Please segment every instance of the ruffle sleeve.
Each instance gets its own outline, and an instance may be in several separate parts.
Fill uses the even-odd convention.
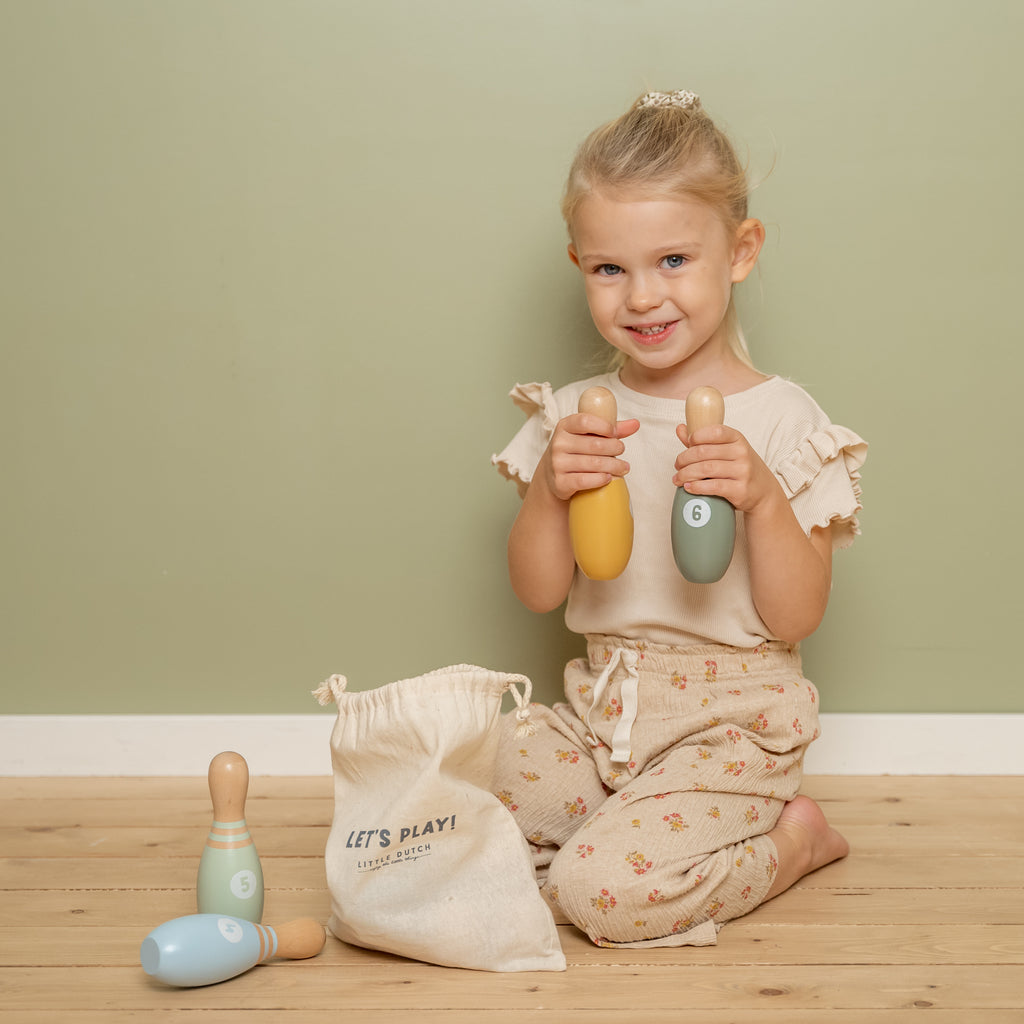
[[[491,461],[503,476],[516,482],[522,493],[529,483],[561,417],[551,384],[544,383],[517,384],[509,393],[513,403],[527,415],[527,421],[502,451],[492,456]]]
[[[867,443],[850,429],[840,426],[829,424],[815,430],[806,437],[774,467],[797,519],[808,535],[814,527],[832,526],[833,550],[848,547],[860,532],[856,513],[861,510],[860,470],[866,459]]]

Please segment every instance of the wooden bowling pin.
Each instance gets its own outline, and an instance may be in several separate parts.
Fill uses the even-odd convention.
[[[240,754],[229,751],[217,754],[210,763],[208,775],[209,787],[213,805],[213,820],[201,858],[197,878],[197,904],[198,912],[231,915],[257,922],[261,921],[264,899],[263,877],[258,855],[245,820],[245,805],[249,776],[247,763]]]
[[[569,525],[574,558],[585,575],[593,580],[610,580],[620,575],[628,563],[633,544],[633,522],[627,486],[623,478],[614,476],[610,482],[598,488],[579,491],[570,498]],[[614,430],[617,422],[617,406],[613,392],[597,385],[584,391],[578,402],[578,411],[602,417]]]
[[[326,942],[325,928],[313,919],[298,919],[274,928],[253,923],[247,919],[221,914],[195,914],[167,921],[150,932],[142,942],[140,950],[141,964],[146,973],[163,982],[182,987],[209,985],[229,979],[274,956],[295,959],[309,958],[318,954]]]
[[[674,557],[680,572],[690,582],[704,584],[716,582],[724,575],[731,561],[735,539],[735,508],[721,496],[696,496],[679,487],[674,497],[671,518],[671,536]],[[707,385],[692,389],[685,402],[686,427],[690,435],[703,426],[724,423],[724,398],[718,390]]]

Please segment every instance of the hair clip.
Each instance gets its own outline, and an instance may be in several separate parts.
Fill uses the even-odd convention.
[[[646,93],[636,104],[638,108],[676,106],[684,109],[699,106],[699,98],[695,93],[685,90],[679,90],[668,93],[654,91]]]

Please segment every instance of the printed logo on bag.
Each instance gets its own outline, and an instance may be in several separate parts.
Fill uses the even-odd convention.
[[[404,825],[398,828],[386,827],[350,831],[345,844],[346,849],[376,850],[381,849],[389,850],[384,856],[357,861],[356,867],[359,872],[374,871],[401,862],[413,861],[432,854],[430,842],[415,842],[425,837],[454,831],[456,824],[456,814],[446,816]],[[397,845],[392,849],[393,841]]]

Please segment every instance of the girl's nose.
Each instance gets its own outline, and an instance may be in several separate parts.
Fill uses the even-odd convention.
[[[657,281],[645,275],[638,275],[630,283],[630,287],[626,299],[628,307],[632,310],[638,312],[645,312],[660,305],[662,301],[661,292]]]

